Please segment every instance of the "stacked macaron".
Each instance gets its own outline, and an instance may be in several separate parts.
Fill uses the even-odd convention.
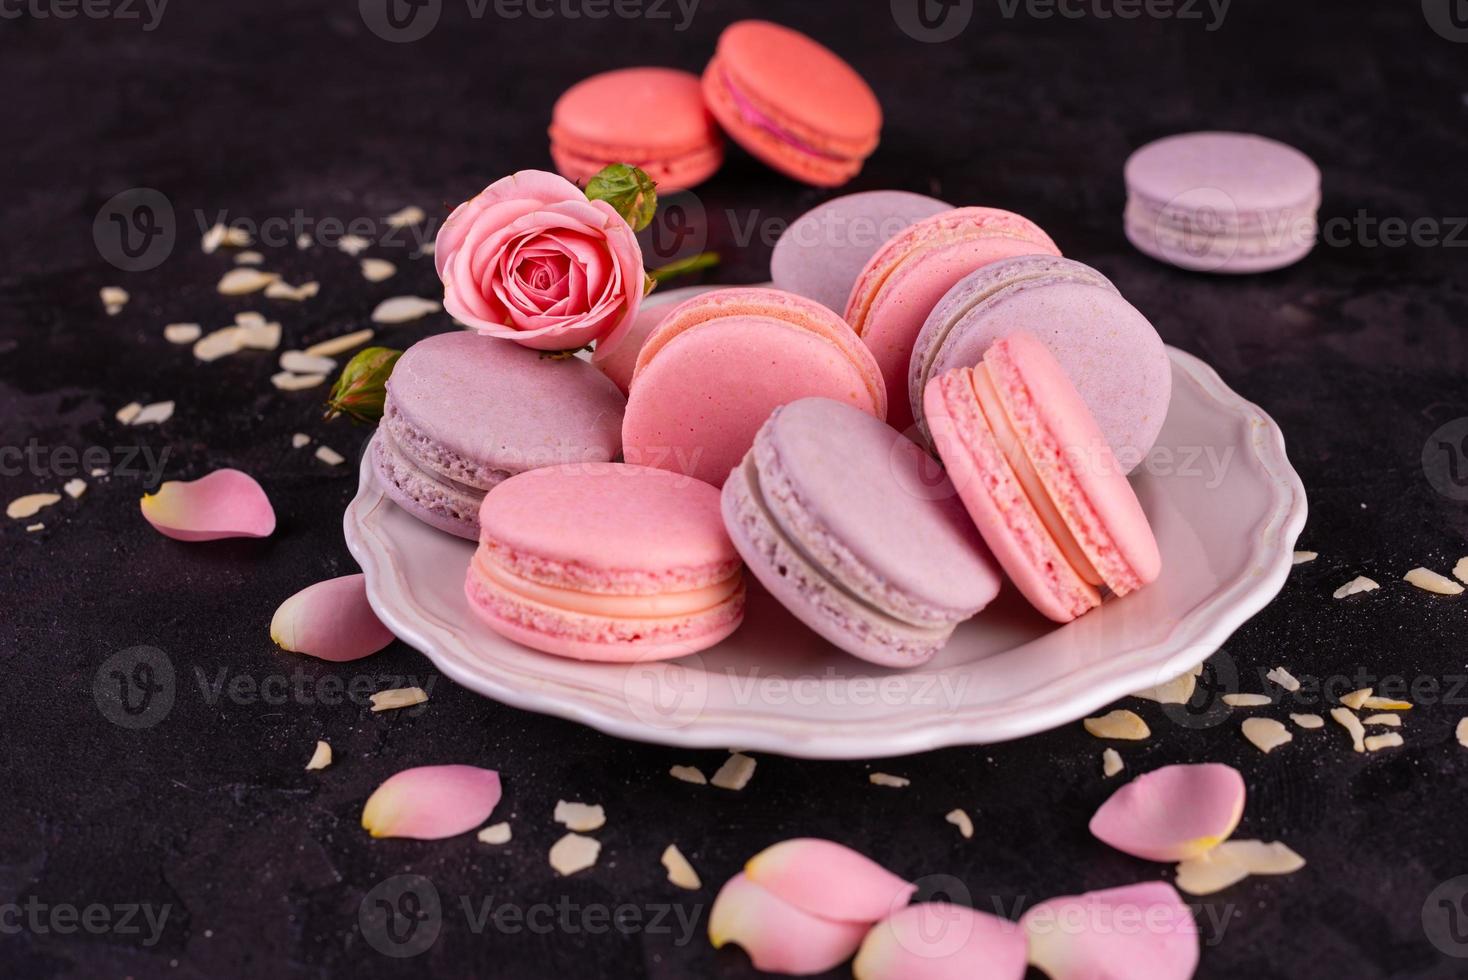
[[[647,66],[597,74],[568,89],[554,105],[550,134],[552,159],[564,177],[583,182],[610,163],[627,163],[645,170],[664,191],[693,187],[710,177],[723,161],[722,141],[714,121],[750,154],[784,174],[816,186],[836,187],[854,178],[878,144],[882,122],[881,108],[871,88],[845,60],[804,34],[768,21],[748,20],[726,27],[701,79],[682,71]]]

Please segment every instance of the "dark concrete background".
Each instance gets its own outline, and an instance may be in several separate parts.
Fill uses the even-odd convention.
[[[700,69],[725,23],[762,13],[811,31],[870,78],[888,113],[882,146],[852,189],[902,187],[1017,210],[1041,222],[1068,253],[1108,273],[1171,343],[1202,356],[1280,422],[1311,499],[1302,546],[1321,552],[1212,662],[1257,691],[1256,672],[1282,662],[1306,679],[1444,681],[1407,719],[1406,748],[1358,757],[1333,726],[1265,758],[1240,738],[1236,719],[1210,728],[1175,724],[1155,704],[1133,703],[1157,735],[1124,751],[1131,774],[1174,761],[1225,760],[1244,771],[1251,795],[1240,835],[1285,840],[1311,861],[1298,875],[1248,881],[1210,899],[1200,977],[1458,977],[1468,971],[1436,887],[1468,871],[1463,822],[1468,755],[1451,737],[1464,705],[1468,605],[1414,591],[1400,576],[1418,563],[1445,570],[1468,549],[1467,495],[1435,430],[1468,416],[1463,160],[1468,157],[1468,48],[1439,3],[1234,2],[1220,26],[1185,18],[1036,17],[1048,7],[979,2],[956,39],[926,44],[902,32],[886,2],[782,4],[702,0],[691,19],[566,17],[581,0],[546,19],[445,0],[441,21],[420,41],[390,44],[348,0],[169,5],[152,31],[146,7],[112,5],[112,17],[59,19],[65,0],[0,5],[0,228],[0,446],[38,446],[38,460],[0,475],[5,500],[65,482],[69,448],[104,447],[114,468],[136,447],[168,452],[170,479],[236,465],[262,480],[281,519],[270,540],[187,546],[157,536],[137,515],[145,477],[116,474],[44,513],[41,533],[4,523],[0,706],[0,902],[51,912],[99,904],[92,928],[60,935],[51,923],[0,915],[0,974],[18,977],[749,976],[742,953],[711,950],[702,932],[716,887],[759,847],[795,835],[845,840],[905,876],[955,875],[985,909],[1171,874],[1093,842],[1085,821],[1115,785],[1099,778],[1099,744],[1076,725],[1009,745],[941,751],[879,764],[913,779],[901,792],[868,786],[869,765],[762,757],[752,784],[738,795],[670,780],[671,763],[716,767],[722,757],[620,742],[568,723],[511,710],[457,688],[404,644],[345,668],[288,657],[272,648],[266,626],[277,603],[304,584],[355,570],[338,527],[366,429],[320,424],[317,395],[275,392],[272,356],[245,354],[202,367],[160,337],[168,321],[222,325],[239,309],[265,309],[284,323],[287,347],[356,328],[382,296],[436,290],[432,264],[399,242],[368,251],[400,263],[397,278],[371,286],[340,251],[267,246],[267,268],[324,285],[305,305],[215,294],[229,258],[199,252],[200,220],[289,218],[374,220],[414,202],[434,216],[514,168],[549,166],[543,131],[555,96],[585,73],[646,62]],[[1185,274],[1137,255],[1120,234],[1121,166],[1130,149],[1160,135],[1197,128],[1246,129],[1290,141],[1320,163],[1335,240],[1289,271],[1240,279]],[[358,827],[361,805],[378,781],[407,766],[454,761],[501,770],[514,843],[372,841]],[[739,230],[790,219],[826,195],[776,177],[738,152],[697,198],[724,264],[708,281],[764,279],[770,242]],[[357,924],[364,895],[395,874],[426,875],[443,901],[442,931],[427,953],[402,961],[379,953]],[[176,215],[176,245],[151,271],[121,272],[93,235],[93,220],[116,193],[157,188]],[[156,648],[175,673],[173,705],[139,729],[110,723],[93,696],[108,657],[138,645]],[[596,870],[559,880],[545,864],[558,797],[603,802],[610,813]],[[410,675],[434,686],[426,711],[374,716],[360,703],[319,704],[330,683],[387,687]],[[474,927],[470,906],[576,908],[549,928]],[[111,416],[126,401],[176,398],[178,413],[163,427],[124,429]],[[676,839],[706,883],[691,894],[667,885],[657,855]],[[672,903],[684,918],[619,931],[585,915],[625,902],[648,921]],[[281,699],[210,690],[220,680],[258,686],[300,672],[306,693]],[[352,458],[336,471],[288,445],[293,431],[311,433]],[[1414,243],[1383,243],[1370,221],[1424,219]],[[1381,592],[1337,604],[1330,591],[1361,572],[1380,580]],[[315,738],[330,740],[338,762],[324,774],[301,771]],[[441,316],[381,335],[398,347],[450,324]],[[118,317],[102,315],[97,289],[117,284],[134,297]],[[964,842],[941,817],[955,805],[971,811],[979,831]],[[157,941],[124,907],[169,912]]]

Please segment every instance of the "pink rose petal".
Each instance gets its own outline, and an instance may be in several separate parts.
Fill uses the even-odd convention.
[[[828,971],[849,959],[857,949],[866,931],[865,924],[833,921],[812,915],[786,902],[752,882],[744,872],[729,879],[720,891],[710,912],[708,937],[716,949],[730,942],[745,950],[756,969],[766,972],[803,976]]]
[[[203,541],[237,537],[267,537],[275,530],[276,521],[272,506],[261,486],[247,474],[235,469],[220,469],[194,481],[165,481],[156,493],[143,496],[140,502],[141,514],[158,531],[168,537],[183,541]]]
[[[776,843],[747,861],[745,872],[752,881],[792,905],[824,918],[848,922],[871,923],[878,921],[908,902],[915,887],[859,853],[835,842],[814,838],[799,838]]]
[[[980,977],[990,980],[1022,980],[1026,970],[1027,940],[1019,924],[961,906],[943,903],[922,903],[902,908],[872,928],[864,940],[853,964],[855,980],[973,980]]]
[[[1170,883],[1150,882],[1072,896],[1058,897],[1034,906],[1020,919],[1029,941],[1029,962],[1054,980],[1186,980],[1192,976],[1200,959],[1198,929],[1190,911]]]
[[[364,574],[355,574],[319,582],[296,593],[280,605],[273,616],[270,627],[271,638],[282,649],[336,662],[352,661],[371,655],[391,643],[395,636],[379,621],[367,600]]]
[[[462,834],[481,826],[490,815],[501,798],[501,784],[498,772],[469,765],[442,765],[413,768],[397,773],[381,784],[368,800],[363,810],[362,825],[375,838],[390,837],[435,840]]]
[[[1246,794],[1243,778],[1237,770],[1221,763],[1170,765],[1141,775],[1119,789],[1097,810],[1089,825],[1094,837],[1127,854],[1159,862],[1176,862],[1199,856],[1226,840],[1237,826],[1243,812]]]

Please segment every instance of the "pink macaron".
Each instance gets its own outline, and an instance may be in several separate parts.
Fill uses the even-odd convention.
[[[965,207],[939,213],[913,224],[889,240],[870,258],[854,285],[845,309],[845,318],[875,356],[887,384],[890,424],[902,431],[914,421],[907,393],[908,368],[914,344],[930,312],[949,289],[966,275],[989,263],[1014,256],[1033,254],[1060,255],[1056,245],[1045,232],[1028,219],[1008,211],[982,207]]]
[[[975,367],[960,367],[932,378],[925,392],[925,413],[936,447],[976,526],[1012,581],[1040,612],[1057,622],[1067,622],[1101,604],[1103,588],[1120,597],[1153,581],[1160,572],[1160,553],[1144,511],[1083,398],[1045,343],[1022,331],[994,342]]]
[[[678,302],[666,301],[643,304],[629,326],[610,344],[597,343],[591,358],[592,364],[616,384],[625,395],[629,391],[638,356],[649,335],[677,307]],[[727,287],[708,285],[680,287],[678,292],[693,295]]]
[[[513,475],[538,467],[564,463],[608,461],[618,456],[625,400],[614,384],[582,359],[555,360],[509,341],[461,331],[431,336],[410,347],[398,360],[388,381],[383,420],[372,442],[373,462],[386,495],[420,521],[471,541],[477,536],[479,508],[486,492]]]
[[[807,36],[789,28],[765,21],[750,20],[733,23],[721,34],[715,54],[704,72],[702,82],[706,104],[726,132],[750,153],[782,173],[815,186],[837,187],[853,178],[877,146],[882,122],[881,108],[871,88],[853,68],[833,52]]]
[[[668,68],[638,67],[605,72],[586,79],[569,88],[555,103],[550,129],[551,155],[561,175],[582,184],[611,163],[626,163],[646,171],[664,192],[693,187],[712,176],[723,161],[723,141],[705,105],[699,78],[691,73]]]
[[[713,290],[680,303],[651,332],[637,357],[622,434],[626,461],[671,470],[720,486],[753,443],[756,432],[776,407],[803,397],[823,397],[840,401],[880,419],[887,413],[886,388],[872,355],[839,316],[817,302],[778,290],[745,287]]]
[[[745,595],[740,560],[721,521],[719,492],[705,483],[667,471],[616,463],[546,467],[508,479],[486,496],[480,512],[480,543],[466,577],[465,592],[472,610],[495,631],[525,646],[581,660],[632,662],[672,658],[707,648],[732,633],[742,621]]]

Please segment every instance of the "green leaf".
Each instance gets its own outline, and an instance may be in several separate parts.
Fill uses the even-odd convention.
[[[626,164],[611,164],[592,177],[587,185],[585,193],[589,200],[601,200],[611,205],[635,231],[641,231],[651,223],[657,208],[656,184],[644,171]]]
[[[325,419],[329,421],[342,414],[358,422],[374,424],[382,419],[386,394],[386,383],[402,351],[383,347],[369,347],[356,354],[343,368],[328,397]]]

